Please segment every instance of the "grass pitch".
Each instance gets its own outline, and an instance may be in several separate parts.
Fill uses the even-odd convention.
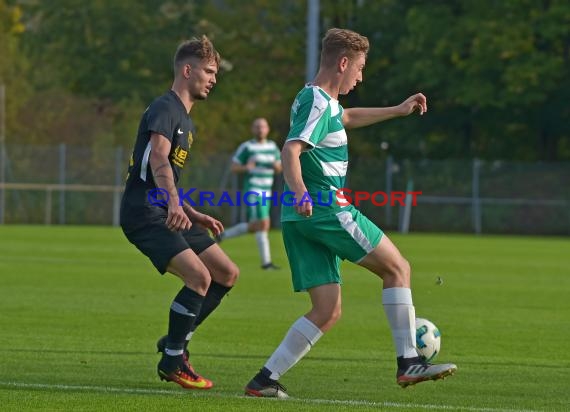
[[[244,385],[263,364],[294,321],[309,308],[307,295],[292,292],[280,233],[271,233],[274,262],[285,269],[268,273],[260,269],[253,235],[227,241],[221,245],[241,268],[241,280],[219,308],[197,331],[190,346],[194,367],[217,384],[211,391],[186,391],[158,380],[155,369],[159,357],[153,348],[157,338],[165,333],[168,307],[181,285],[173,276],[161,277],[117,228],[85,227],[0,226],[0,410],[161,410],[237,411],[364,410],[408,411],[429,410],[491,412],[522,410],[570,411],[570,327],[570,240],[558,238],[423,235],[391,236],[413,266],[413,294],[417,315],[431,320],[442,330],[442,352],[436,360],[457,363],[458,374],[442,382],[427,382],[404,390],[396,385],[393,346],[381,304],[381,280],[349,262],[343,266],[343,318],[302,361],[281,379],[294,399],[283,401],[242,397]]]

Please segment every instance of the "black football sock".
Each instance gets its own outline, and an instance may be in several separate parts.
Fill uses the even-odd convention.
[[[419,357],[407,358],[400,356],[401,357],[397,357],[397,361],[398,369],[406,369],[410,366],[415,364],[422,363],[421,359]]]
[[[224,296],[232,289],[232,286],[224,286],[214,281],[212,281],[209,287],[203,302],[201,308],[200,312],[192,326],[191,325],[190,331],[192,332],[215,310],[219,305]],[[188,342],[186,341],[186,347]]]
[[[197,318],[205,298],[196,292],[185,286],[184,286],[174,299],[170,308],[169,319],[168,336],[166,344],[165,354],[173,357],[182,355],[185,345],[185,340]]]
[[[169,373],[178,369],[183,363],[183,359],[182,355],[174,356],[163,354],[163,355],[158,365],[158,369],[163,372]]]

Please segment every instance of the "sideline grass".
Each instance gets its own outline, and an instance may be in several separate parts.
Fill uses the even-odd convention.
[[[442,382],[429,382],[403,391],[396,385],[392,344],[380,301],[381,281],[351,263],[343,265],[343,318],[282,381],[296,399],[286,402],[242,398],[242,388],[276,346],[292,322],[308,308],[307,296],[291,292],[288,269],[268,273],[260,269],[253,235],[227,241],[221,245],[241,268],[241,280],[220,308],[198,331],[190,347],[195,368],[215,381],[217,387],[207,392],[185,392],[156,379],[154,342],[165,331],[167,309],[179,286],[175,277],[161,278],[146,259],[124,239],[120,229],[101,227],[0,226],[0,401],[2,410],[153,410],[192,408],[203,411],[228,410],[272,410],[276,411],[323,410],[387,410],[400,411],[437,410],[454,411],[569,410],[570,355],[566,349],[569,341],[570,240],[557,238],[426,235],[392,236],[412,265],[414,299],[417,315],[433,320],[442,331],[442,352],[437,361],[453,361],[460,367],[457,375]],[[276,264],[288,268],[278,231],[270,234]],[[436,285],[437,276],[443,277],[443,285]]]

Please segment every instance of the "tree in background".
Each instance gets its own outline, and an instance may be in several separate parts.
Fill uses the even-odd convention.
[[[105,124],[106,135],[97,134],[83,135],[81,139],[94,143],[130,145],[136,129],[136,120],[151,98],[167,89],[171,78],[172,54],[180,40],[205,33],[213,39],[224,60],[218,86],[211,95],[212,104],[194,115],[201,120],[198,125],[199,138],[195,144],[204,146],[201,150],[233,150],[236,144],[249,134],[249,125],[253,117],[263,115],[275,120],[275,128],[284,130],[288,124],[288,110],[293,91],[289,90],[290,78],[297,84],[303,81],[304,63],[304,18],[304,4],[281,5],[277,2],[256,0],[251,2],[230,1],[220,2],[196,1],[125,1],[101,0],[85,3],[78,9],[74,0],[59,0],[52,2],[30,2],[26,7],[29,28],[26,38],[26,52],[44,69],[34,82],[37,90],[47,90],[62,89],[86,101],[73,107],[92,105],[92,112],[103,116],[97,124]],[[54,114],[48,116],[62,118],[60,107],[64,102],[59,91],[51,97]],[[45,129],[35,135],[47,137]],[[73,135],[64,141],[75,142]]]
[[[209,5],[203,9],[203,19],[204,30],[211,35],[216,45],[224,56],[232,62],[232,72],[222,73],[219,78],[219,85],[214,91],[212,106],[197,108],[196,118],[206,119],[203,126],[208,142],[197,143],[206,145],[209,150],[233,151],[238,144],[250,135],[250,123],[256,117],[266,117],[272,126],[272,139],[283,142],[289,128],[289,109],[298,88],[305,80],[305,13],[306,5],[302,2],[279,2],[268,0],[254,0],[245,2],[238,0],[228,0],[221,2],[207,2]]]
[[[34,1],[0,0],[2,57],[0,71],[9,88],[9,131],[24,142],[67,143],[131,146],[139,115],[151,98],[170,87],[172,53],[180,39],[205,33],[210,36],[226,60],[207,108],[197,108],[200,151],[231,151],[249,132],[251,118],[265,115],[273,126],[273,138],[281,142],[288,129],[289,107],[300,83],[304,82],[306,2],[278,2],[267,0],[146,0],[95,0],[78,5],[75,0]],[[404,122],[396,121],[353,132],[352,153],[381,155],[380,142],[389,142],[390,152],[398,157],[463,158],[472,157],[532,160],[570,160],[570,75],[570,3],[564,0],[444,1],[396,0],[321,0],[321,32],[335,25],[354,29],[370,37],[372,46],[365,72],[366,83],[341,101],[344,105],[391,105],[419,89],[428,95],[430,106],[429,115]],[[13,32],[14,13],[21,9],[26,30],[22,33]],[[32,116],[38,116],[36,124],[21,124]]]
[[[17,114],[32,90],[30,85],[22,74],[27,72],[29,67],[27,58],[20,52],[20,40],[25,28],[22,22],[22,11],[20,7],[7,4],[6,0],[0,0],[0,85],[5,86],[6,94],[5,108],[7,136],[17,125]]]
[[[191,24],[194,10],[190,2],[182,1],[123,1],[97,0],[82,3],[80,8],[74,0],[59,0],[51,2],[31,1],[24,4],[28,29],[24,37],[25,52],[42,71],[32,73],[32,81],[37,91],[43,98],[42,128],[34,133],[37,138],[49,139],[50,134],[67,143],[79,143],[93,145],[130,145],[137,128],[135,119],[155,95],[168,88],[171,77],[171,66],[172,52]],[[76,123],[76,119],[85,126],[80,128]]]
[[[429,115],[414,122],[395,122],[365,132],[368,140],[390,140],[399,156],[506,158],[510,159],[541,160],[570,159],[570,131],[568,119],[570,105],[567,101],[570,94],[570,3],[562,0],[528,1],[523,0],[438,2],[384,0],[365,3],[354,24],[371,38],[373,45],[365,75],[369,77],[367,84],[355,97],[368,103],[379,100],[388,105],[401,96],[420,89],[430,97]]]

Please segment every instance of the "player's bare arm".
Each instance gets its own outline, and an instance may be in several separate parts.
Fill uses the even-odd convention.
[[[425,96],[421,92],[411,96],[397,106],[370,108],[353,108],[345,109],[343,116],[343,126],[348,129],[361,127],[391,119],[397,117],[407,116],[417,110],[422,116],[427,110],[427,101]]]
[[[273,166],[275,173],[281,173],[282,171],[282,162],[280,161],[276,161]]]
[[[306,196],[307,190],[302,178],[300,159],[300,155],[306,146],[305,142],[298,140],[291,140],[286,142],[282,150],[282,161],[284,178],[288,186],[295,194],[296,204],[295,209],[298,214],[305,216],[312,216],[312,204],[309,202],[298,203]]]
[[[154,181],[157,187],[165,190],[169,193],[168,208],[168,216],[166,222],[167,227],[172,231],[186,230],[191,227],[191,223],[183,209],[179,204],[179,199],[176,186],[174,182],[174,178],[168,157],[170,152],[171,144],[169,140],[164,136],[156,133],[152,133],[150,139],[152,149],[149,160],[153,174]]]

